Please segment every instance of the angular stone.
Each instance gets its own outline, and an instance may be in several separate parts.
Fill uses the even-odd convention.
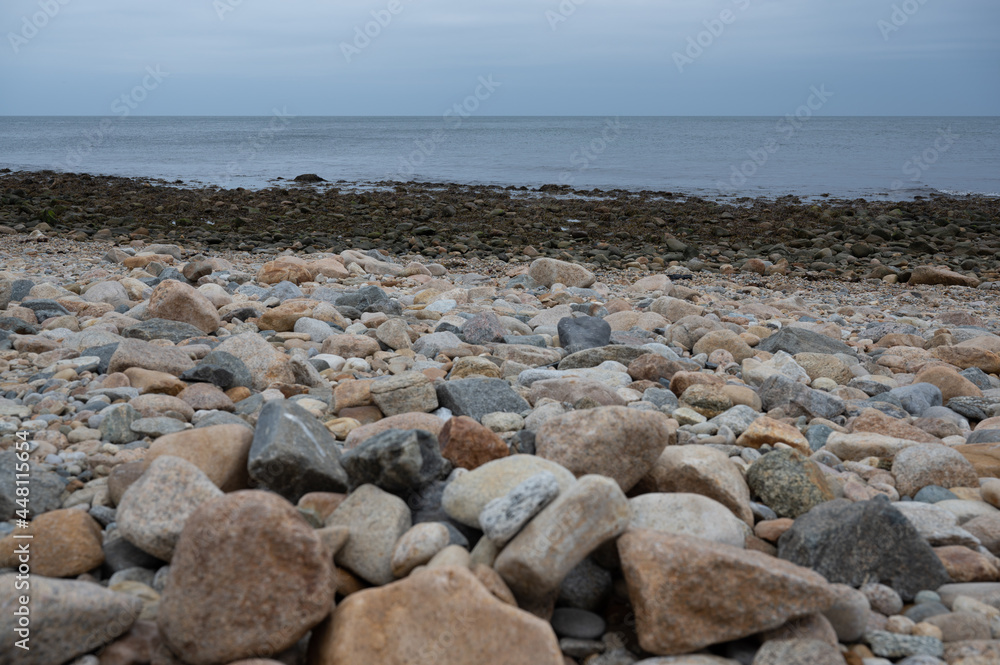
[[[461,523],[479,529],[479,516],[487,504],[493,500],[505,496],[523,482],[542,472],[551,472],[556,478],[561,492],[565,493],[575,482],[574,475],[560,465],[533,455],[512,455],[512,456],[489,462],[469,472],[458,475],[446,485],[440,504],[449,516]]]
[[[288,261],[286,257],[282,257],[286,260],[280,259],[264,263],[257,273],[257,281],[261,284],[278,284],[282,282],[290,282],[297,285],[311,280],[313,276],[310,270],[302,263]]]
[[[554,599],[560,584],[569,571],[602,543],[621,534],[628,527],[629,515],[628,502],[619,486],[612,480],[598,476],[584,476],[535,516],[502,551],[495,561],[494,567],[511,589],[522,606],[533,607],[544,613],[544,607]]]
[[[818,465],[813,461],[792,450],[777,450],[761,457],[751,465],[747,473],[747,480],[750,488],[761,501],[780,516],[796,518],[817,506],[834,498],[834,494]]]
[[[335,557],[336,564],[343,566],[372,584],[383,585],[393,582],[392,559],[396,542],[412,525],[410,510],[403,500],[372,485],[363,485],[351,493],[326,520],[326,526],[342,526],[350,529],[350,536],[345,546],[338,551]]]
[[[124,444],[133,441],[136,437],[131,428],[132,423],[139,418],[140,413],[128,404],[120,404],[108,408],[103,411],[100,427],[101,439],[114,444]]]
[[[641,348],[618,345],[610,345],[596,348],[588,349],[571,354],[559,362],[558,369],[563,370],[587,368],[595,367],[609,360],[628,365],[641,356],[645,355],[650,352]]]
[[[940,444],[924,444],[907,448],[899,452],[893,460],[892,471],[900,495],[913,497],[921,488],[932,485],[949,489],[953,487],[979,487],[979,482],[975,468],[959,451]]]
[[[406,430],[424,430],[438,437],[446,421],[444,421],[436,415],[424,413],[408,413],[381,419],[351,430],[345,441],[345,448],[349,450],[356,447],[369,438],[391,429]]]
[[[508,332],[498,316],[492,312],[484,312],[467,321],[461,328],[461,335],[466,343],[480,345],[491,343],[501,343]]]
[[[955,515],[934,505],[913,501],[902,501],[893,503],[894,507],[902,513],[925,539],[933,546],[961,545],[975,549],[979,547],[980,543],[973,534],[958,526],[958,520]]]
[[[170,456],[160,456],[153,461],[142,475],[124,494],[118,506],[117,517],[118,528],[123,537],[141,549],[164,561],[170,561],[175,547],[187,519],[201,504],[224,494],[199,468],[182,458]]]
[[[385,415],[390,416],[414,412],[430,412],[438,408],[438,396],[431,381],[423,372],[409,371],[379,379],[370,384],[370,392],[372,399]]]
[[[254,431],[246,426],[235,424],[223,424],[163,435],[152,443],[143,462],[145,469],[157,458],[163,456],[178,457],[188,461],[203,472],[218,488],[227,493],[247,488],[249,480],[247,468],[250,449],[254,438]]]
[[[129,631],[142,612],[142,603],[139,599],[111,591],[95,583],[73,580],[50,579],[38,574],[32,576],[30,582],[30,637],[28,650],[21,650],[13,645],[20,638],[15,631],[19,626],[15,610],[20,607],[19,598],[25,595],[25,590],[15,589],[15,575],[0,575],[0,630],[4,636],[4,649],[0,656],[0,663],[7,665],[50,665],[67,663],[112,641]]]
[[[548,419],[536,432],[536,451],[539,456],[556,462],[579,476],[586,474],[600,474],[614,479],[625,492],[631,489],[652,467],[670,440],[669,419],[662,413],[640,411],[623,407],[610,406],[573,412]]]
[[[757,346],[757,350],[773,353],[784,351],[793,356],[804,353],[826,354],[831,355],[842,353],[853,356],[856,352],[845,343],[822,334],[795,327],[784,327],[778,332],[767,337]]]
[[[656,492],[682,492],[699,494],[717,501],[728,508],[735,515],[749,525],[753,525],[753,516],[750,506],[750,491],[744,476],[725,454],[710,447],[698,445],[667,446],[647,476],[642,482],[642,486]]]
[[[276,349],[255,332],[229,336],[212,353],[221,352],[229,354],[244,364],[252,377],[252,389],[263,390],[273,383],[294,383],[294,375],[289,364],[288,357]]]
[[[121,333],[123,337],[138,339],[144,341],[151,341],[157,339],[167,339],[177,344],[193,337],[200,337],[204,335],[204,331],[197,327],[188,323],[157,318],[153,318],[125,328]]]
[[[799,429],[793,426],[773,419],[766,416],[760,416],[738,437],[736,444],[743,447],[758,448],[766,444],[771,445],[778,443],[783,443],[806,455],[811,454],[809,442]]]
[[[549,258],[538,258],[529,266],[528,275],[539,284],[549,288],[556,283],[560,283],[568,287],[578,287],[585,288],[590,286],[597,280],[592,273],[581,266]]]
[[[501,379],[470,378],[443,382],[437,387],[438,400],[441,406],[450,410],[455,415],[465,415],[479,421],[483,415],[496,412],[507,412],[520,413],[530,410],[530,405],[511,388],[510,384]]]
[[[352,594],[338,607],[331,620],[321,626],[310,642],[310,664],[315,665],[427,665],[481,663],[486,658],[491,665],[564,665],[555,634],[549,624],[495,598],[468,569],[444,567],[419,571],[400,581],[377,589],[369,589]]]
[[[542,509],[558,495],[560,490],[556,477],[551,472],[542,472],[525,480],[504,496],[490,501],[479,515],[479,522],[485,535],[499,547],[506,545],[536,513]]]
[[[376,328],[376,338],[387,346],[395,350],[408,349],[412,346],[409,334],[409,328],[404,320],[396,318],[387,321]]]
[[[506,443],[495,433],[468,416],[455,416],[447,421],[441,431],[439,438],[441,446],[441,455],[458,467],[471,470],[493,460],[508,456],[510,451]]]
[[[564,317],[557,323],[557,330],[561,346],[571,354],[588,349],[604,347],[610,343],[611,327],[606,321],[596,317],[585,316],[576,318],[570,317]]]
[[[169,279],[162,282],[155,287],[148,302],[147,311],[151,317],[188,323],[200,329],[206,334],[214,333],[222,323],[217,310],[205,295],[190,286],[174,280]]]
[[[304,494],[315,491],[347,491],[348,477],[340,462],[340,454],[335,439],[323,425],[305,409],[293,402],[282,400],[266,402],[260,413],[249,454],[248,469],[250,477],[256,484],[276,492],[291,501],[297,501]]]
[[[778,540],[778,557],[812,568],[831,581],[856,587],[869,582],[879,582],[893,588],[906,600],[911,600],[919,590],[935,589],[949,581],[947,572],[928,544],[901,512],[895,509],[883,494],[871,500],[855,503],[838,499],[817,507],[802,517]]]
[[[751,532],[747,524],[737,518],[722,504],[702,495],[687,493],[647,493],[629,500],[631,515],[629,529],[647,529],[663,533],[691,536],[744,549],[747,537]]]
[[[435,480],[442,471],[444,464],[436,436],[423,430],[390,429],[367,439],[356,447],[344,453],[339,460],[346,471],[352,487],[372,484],[388,492],[403,496]]]
[[[27,544],[29,548],[30,570],[33,576],[58,577],[73,577],[89,572],[103,563],[101,527],[90,515],[83,511],[67,509],[44,513],[34,518],[27,528],[19,528],[13,533],[0,540],[0,567],[17,568],[21,562],[18,547]]]
[[[334,597],[333,568],[329,552],[315,532],[292,505],[273,493],[245,489],[204,503],[188,518],[175,549],[168,580],[160,601],[158,625],[164,644],[183,661],[192,665],[215,665],[267,653],[278,653],[292,646],[331,611]]]
[[[647,530],[630,530],[617,541],[630,598],[635,609],[639,641],[644,650],[660,655],[680,654],[778,627],[792,618],[823,611],[831,606],[835,598],[826,581],[814,572],[758,552],[744,550],[688,536],[670,535]]]
[[[803,415],[812,418],[820,418],[831,419],[843,413],[845,409],[844,401],[824,391],[815,390],[780,374],[775,374],[767,378],[761,386],[759,394],[765,409],[784,408],[788,415],[795,417]]]
[[[855,418],[852,426],[853,432],[870,432],[893,437],[926,443],[939,443],[940,439],[915,426],[908,424],[903,420],[889,416],[874,408],[866,408]]]

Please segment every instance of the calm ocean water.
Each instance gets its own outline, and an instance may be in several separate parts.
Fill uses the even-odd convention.
[[[538,187],[548,183],[571,185],[574,189],[611,188],[678,192],[709,197],[795,195],[903,199],[935,193],[1000,195],[1000,118],[938,117],[873,118],[665,117],[294,117],[277,112],[270,117],[0,117],[0,167],[22,170],[44,169],[180,180],[186,183],[255,188],[303,173],[316,173],[328,180],[362,184],[393,180]]]

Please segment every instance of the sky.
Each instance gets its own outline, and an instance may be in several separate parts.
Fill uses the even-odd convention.
[[[823,115],[1000,115],[1000,2],[993,0],[342,0],[1,0],[0,15],[0,115],[169,115],[271,115],[281,110],[294,115],[439,115],[474,98],[480,115],[785,115],[813,99]]]

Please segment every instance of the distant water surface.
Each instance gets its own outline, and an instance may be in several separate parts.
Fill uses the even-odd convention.
[[[567,184],[576,189],[614,189],[670,191],[709,197],[798,195],[900,200],[933,193],[1000,195],[1000,117],[825,117],[801,118],[741,117],[296,117],[279,114],[268,117],[0,117],[0,166],[16,170],[44,169],[178,180],[190,185],[260,188],[302,173],[315,173],[328,180],[362,184],[392,180],[535,187],[545,184]]]

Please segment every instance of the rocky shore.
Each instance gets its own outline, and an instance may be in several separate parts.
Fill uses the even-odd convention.
[[[415,663],[585,665],[985,665],[1000,662],[1000,274],[997,202],[978,199],[938,199],[905,203],[753,201],[730,207],[667,193],[528,191],[410,185],[365,192],[293,186],[260,192],[178,188],[121,179],[39,173],[0,177],[0,665],[343,665]]]

